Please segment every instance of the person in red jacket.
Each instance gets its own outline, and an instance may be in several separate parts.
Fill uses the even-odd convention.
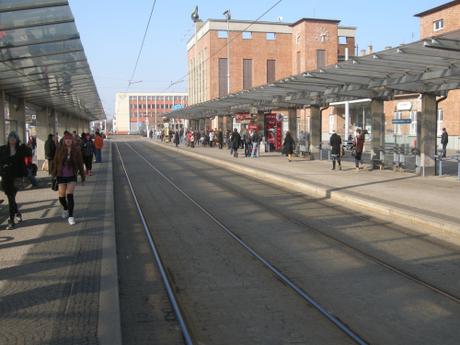
[[[362,155],[364,148],[365,138],[365,134],[367,134],[367,130],[363,132],[359,127],[356,131],[356,136],[353,143],[353,147],[355,159],[355,163],[356,169],[357,170],[359,171],[362,164]]]

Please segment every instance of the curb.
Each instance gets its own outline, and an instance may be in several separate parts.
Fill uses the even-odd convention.
[[[103,235],[101,271],[98,322],[97,335],[100,345],[122,345],[118,282],[117,258],[115,224],[113,184],[112,155],[112,143],[110,142],[107,161],[107,169],[106,196],[105,203],[107,207],[103,225]]]
[[[326,199],[345,208],[357,208],[376,213],[376,217],[388,216],[409,222],[415,225],[419,225],[428,226],[440,231],[456,235],[460,235],[460,224],[435,217],[429,216],[419,212],[405,210],[377,201],[372,201],[362,197],[347,194],[340,191],[332,191],[314,184],[303,181],[295,180],[282,175],[278,175],[262,170],[256,169],[242,165],[234,165],[227,161],[180,149],[148,140],[143,140],[152,144],[180,154],[198,159],[227,170],[252,177],[263,182],[271,184],[310,196],[319,197]]]

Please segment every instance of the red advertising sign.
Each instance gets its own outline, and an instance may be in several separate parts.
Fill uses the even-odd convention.
[[[282,121],[278,121],[278,116],[274,113],[270,113],[265,115],[265,134],[267,142],[277,151],[280,151],[282,146]]]

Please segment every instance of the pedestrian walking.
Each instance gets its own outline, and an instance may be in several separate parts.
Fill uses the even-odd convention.
[[[442,158],[446,158],[447,150],[448,140],[448,136],[449,138],[446,128],[443,128],[442,131],[441,139],[442,149]]]
[[[251,153],[251,146],[252,142],[251,141],[251,133],[248,131],[246,131],[243,136],[244,144],[245,156],[246,158],[250,157]]]
[[[57,179],[58,189],[58,195],[59,201],[63,208],[62,217],[63,219],[67,218],[70,225],[75,225],[74,210],[74,196],[77,180],[77,175],[81,176],[82,184],[85,180],[85,175],[83,165],[83,161],[80,147],[75,145],[71,134],[66,134],[62,143],[57,148],[53,166],[53,176]]]
[[[16,200],[16,196],[22,181],[22,178],[26,176],[27,174],[25,163],[26,153],[26,146],[20,143],[19,137],[15,132],[11,132],[8,136],[8,140],[7,144],[0,147],[0,174],[2,178],[1,182],[1,186],[8,199],[9,207],[9,217],[6,229],[11,230],[15,228],[15,221],[18,223],[22,222],[22,216],[19,210]]]
[[[95,153],[96,163],[101,163],[102,161],[102,154],[103,142],[104,140],[100,132],[96,132],[96,134],[94,142]]]
[[[33,151],[32,147],[28,145],[25,146],[25,156],[24,160],[25,160],[26,171],[26,175],[28,179],[33,187],[38,187],[38,183],[36,177],[38,169],[36,164],[33,163]]]
[[[258,158],[260,149],[259,150],[261,139],[261,138],[257,131],[254,131],[251,138],[252,146],[251,158]]]
[[[56,141],[53,135],[54,134],[49,134],[47,139],[44,145],[45,153],[45,157],[47,161],[48,167],[48,171],[49,175],[51,175],[52,167],[52,162],[53,162],[56,150]]]
[[[342,141],[341,136],[337,134],[335,130],[333,130],[333,134],[331,136],[329,141],[329,145],[331,146],[332,169],[333,170],[337,169],[336,168],[336,162],[338,163],[339,169],[340,170],[342,170],[341,162],[342,150]]]
[[[86,175],[88,176],[92,176],[92,164],[94,152],[95,151],[94,144],[89,133],[84,133],[82,134],[81,145],[81,149],[84,165],[86,169]]]
[[[292,157],[294,150],[295,146],[295,142],[290,132],[288,132],[290,131],[286,132],[285,140],[284,140],[282,153],[286,155],[288,157],[288,161],[291,162],[292,162]]]
[[[190,135],[189,139],[191,148],[194,148],[195,146],[195,135],[193,131],[190,131],[189,135]]]
[[[356,131],[356,136],[354,140],[353,141],[353,145],[352,154],[354,155],[355,161],[355,166],[357,171],[359,171],[362,167],[362,155],[364,148],[365,139],[365,135],[366,131],[363,132],[359,127]]]
[[[241,137],[236,128],[235,128],[231,138],[232,146],[232,153],[234,157],[234,158],[238,158],[238,150],[240,146],[241,141]]]

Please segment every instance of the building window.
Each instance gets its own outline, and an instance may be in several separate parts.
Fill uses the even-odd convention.
[[[244,59],[243,62],[243,89],[247,90],[248,89],[252,88],[252,60],[250,59]]]
[[[228,32],[226,31],[221,30],[219,31],[218,32],[218,38],[224,38],[222,39],[228,38]]]
[[[410,131],[409,135],[412,136],[416,136],[417,126],[417,112],[415,111],[411,111],[410,115],[411,121],[410,127]]]
[[[248,32],[244,31],[246,32],[242,32],[242,38],[246,40],[248,39],[252,39],[252,32]]]
[[[227,59],[225,58],[219,58],[218,64],[218,68],[219,92],[219,98],[228,94],[227,70],[228,65],[227,64]]]
[[[297,33],[296,38],[296,45],[300,45],[301,38],[301,34],[299,33]]]
[[[442,134],[443,122],[444,118],[444,114],[443,109],[438,109],[437,112],[437,125],[438,135],[440,135]]]
[[[300,51],[297,51],[296,56],[296,73],[299,74],[301,70],[301,61],[300,57],[301,55]]]
[[[444,20],[442,19],[440,19],[433,22],[433,30],[435,31],[439,31],[443,29],[444,27]]]
[[[274,33],[266,33],[266,39],[269,40],[276,40],[276,34]]]
[[[276,60],[267,60],[267,83],[271,83],[275,81],[276,79]]]
[[[330,114],[329,117],[329,134],[333,134],[332,133],[335,128],[334,129],[335,121],[335,116],[332,114]]]
[[[397,124],[394,124],[394,135],[400,135],[401,133],[401,125]],[[398,120],[402,118],[402,113],[400,112],[396,112],[395,111],[393,119]]]
[[[317,69],[319,69],[325,66],[326,64],[326,51],[322,49],[318,49],[317,52]]]
[[[339,36],[338,38],[339,40],[339,44],[344,45],[348,44],[347,43],[347,37],[343,36]]]

